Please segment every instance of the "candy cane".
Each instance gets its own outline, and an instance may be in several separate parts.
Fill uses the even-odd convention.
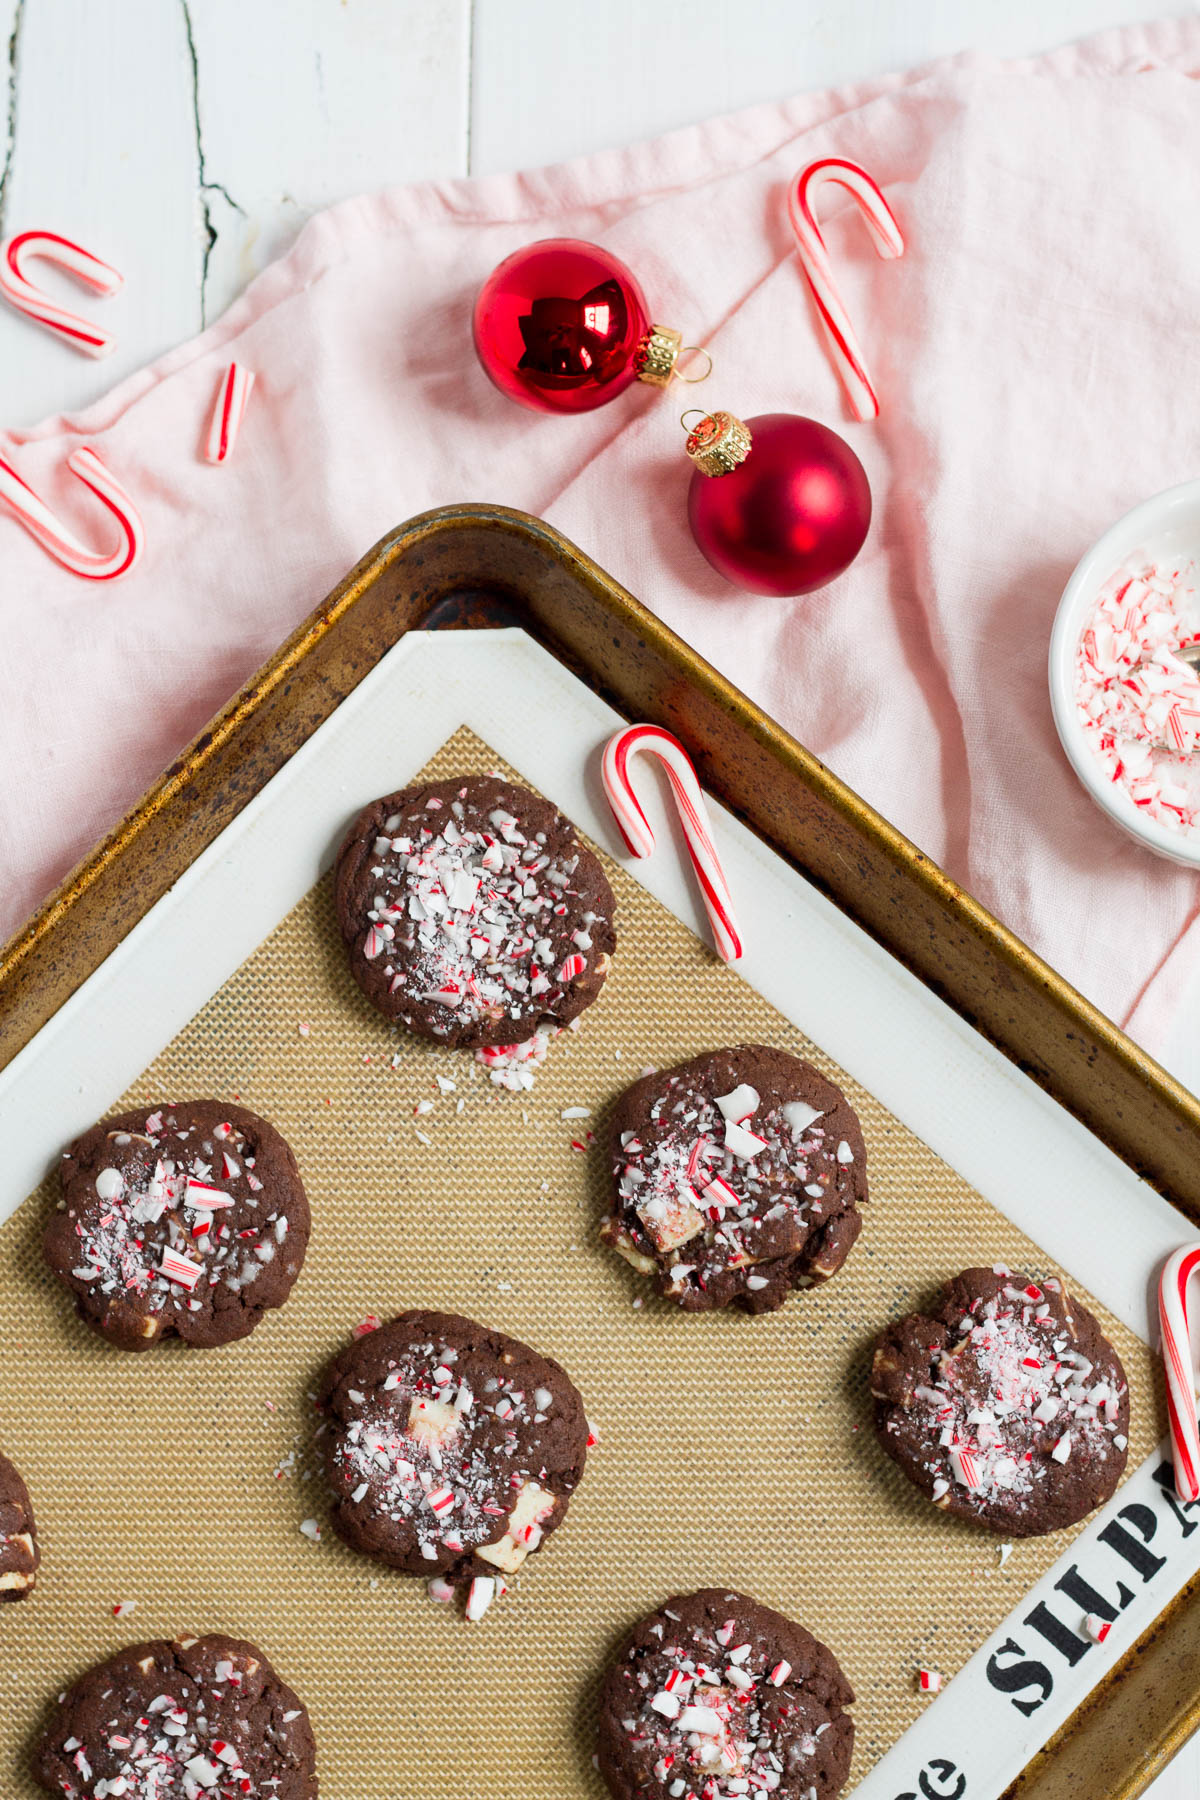
[[[205,457],[210,464],[224,463],[232,453],[255,379],[254,373],[235,362],[230,363],[223,377],[216,399],[205,450]]]
[[[116,339],[102,329],[52,299],[29,279],[24,267],[27,260],[36,257],[51,262],[71,274],[78,282],[107,297],[117,292],[124,282],[120,273],[68,239],[49,232],[26,231],[9,238],[0,250],[0,295],[21,312],[65,338],[79,351],[98,359],[111,353]]]
[[[91,448],[82,445],[68,456],[67,466],[116,518],[122,534],[115,550],[106,554],[90,551],[63,525],[9,463],[0,456],[0,499],[9,505],[17,519],[50,555],[75,575],[92,580],[114,580],[134,567],[144,547],[144,527],[129,495]]]
[[[1192,1354],[1186,1291],[1191,1277],[1200,1267],[1200,1245],[1177,1250],[1166,1262],[1159,1281],[1159,1313],[1167,1387],[1168,1409],[1177,1495],[1189,1503],[1200,1499],[1200,1431],[1197,1424],[1196,1372]]]
[[[879,405],[863,355],[834,281],[828,252],[814,212],[815,197],[828,185],[842,186],[855,199],[881,258],[898,258],[904,254],[904,242],[892,211],[874,179],[859,165],[841,158],[823,158],[808,165],[790,186],[788,198],[789,217],[798,242],[803,270],[814,299],[835,367],[845,387],[855,418],[866,421],[878,417]]]
[[[602,782],[619,829],[631,853],[640,859],[652,855],[655,838],[630,782],[628,764],[631,757],[642,752],[657,756],[669,781],[720,956],[729,963],[740,959],[743,947],[728,885],[714,845],[709,816],[694,769],[682,745],[669,732],[650,724],[633,724],[614,735],[605,746],[602,761]]]

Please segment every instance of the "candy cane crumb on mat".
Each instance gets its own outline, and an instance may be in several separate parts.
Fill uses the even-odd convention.
[[[92,552],[64,525],[4,457],[0,456],[0,497],[20,523],[46,551],[72,573],[89,580],[114,580],[133,568],[144,549],[144,527],[130,496],[91,447],[81,445],[67,458],[67,467],[102,503],[118,522],[119,534],[117,546],[109,553]]]
[[[1200,1267],[1200,1244],[1179,1248],[1165,1263],[1159,1282],[1159,1310],[1176,1490],[1180,1498],[1191,1503],[1200,1498],[1200,1432],[1197,1427],[1196,1376],[1189,1325],[1188,1287],[1191,1277]]]
[[[111,353],[116,340],[105,330],[54,300],[29,278],[26,265],[37,257],[69,273],[78,282],[107,297],[117,292],[123,284],[122,274],[69,239],[48,231],[27,231],[8,238],[0,248],[0,295],[14,308],[54,332],[80,352],[98,359]]]
[[[242,421],[255,379],[254,372],[233,361],[224,372],[216,398],[205,448],[205,458],[209,463],[220,464],[228,460],[234,449]]]
[[[709,815],[693,766],[679,741],[660,727],[644,723],[632,725],[615,734],[605,746],[602,758],[602,784],[623,838],[634,857],[646,858],[654,851],[654,835],[634,791],[629,774],[629,760],[642,752],[657,757],[667,775],[711,924],[718,953],[727,962],[737,961],[744,950],[728,884],[715,847]]]
[[[815,199],[828,186],[839,186],[849,193],[858,206],[880,256],[891,260],[904,254],[904,241],[896,220],[878,184],[859,164],[832,156],[812,162],[803,169],[788,190],[788,213],[798,244],[802,267],[829,347],[831,358],[848,396],[854,416],[863,422],[878,417],[879,405],[875,389],[847,311],[834,281],[831,261],[815,212]]]

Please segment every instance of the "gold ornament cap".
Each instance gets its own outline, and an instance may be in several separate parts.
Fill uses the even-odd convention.
[[[668,387],[675,372],[675,365],[683,346],[682,332],[653,323],[642,338],[634,354],[634,366],[638,379],[660,388]]]
[[[727,411],[720,410],[703,416],[697,426],[689,430],[684,448],[696,467],[706,476],[717,477],[730,473],[746,460],[752,446],[752,436],[745,423]]]

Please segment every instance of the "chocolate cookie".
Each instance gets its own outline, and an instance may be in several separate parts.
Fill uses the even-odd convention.
[[[35,1586],[40,1557],[30,1497],[25,1483],[17,1468],[0,1453],[0,1603],[17,1601],[26,1597]]]
[[[773,1800],[835,1800],[849,1773],[854,1737],[854,1724],[844,1709],[855,1697],[833,1653],[801,1626],[744,1595],[714,1587],[671,1599],[634,1629],[606,1677],[601,1698],[599,1769],[616,1800],[733,1799],[737,1796],[773,1796]]]
[[[333,1496],[332,1524],[350,1546],[408,1574],[432,1576],[455,1585],[478,1577],[484,1584],[471,1595],[472,1610],[493,1596],[495,1576],[512,1574],[561,1522],[583,1472],[589,1435],[581,1397],[560,1365],[518,1341],[454,1314],[412,1310],[349,1345],[335,1357],[324,1378],[319,1403],[327,1418],[326,1469]]]
[[[264,1800],[314,1800],[318,1793],[313,1734],[306,1709],[253,1644],[220,1635],[136,1644],[87,1672],[58,1701],[34,1757],[34,1777],[42,1787],[69,1800]]]
[[[720,1308],[736,1301],[754,1313],[779,1308],[790,1290],[825,1281],[842,1266],[862,1227],[858,1206],[867,1199],[866,1151],[857,1115],[840,1090],[807,1063],[781,1051],[755,1044],[709,1052],[673,1069],[644,1075],[617,1101],[610,1145],[616,1196],[601,1236],[640,1272],[654,1276],[657,1289],[689,1310]]]
[[[302,1266],[310,1232],[309,1208],[294,1154],[274,1127],[242,1108],[205,1100],[129,1112],[97,1124],[72,1144],[61,1165],[63,1198],[45,1230],[44,1253],[51,1269],[74,1291],[79,1314],[122,1349],[142,1350],[172,1332],[199,1348],[224,1344],[250,1334],[267,1309],[284,1304]]]
[[[615,946],[613,893],[596,857],[579,842],[573,826],[550,803],[495,776],[424,783],[374,801],[357,817],[340,850],[336,870],[336,897],[339,920],[355,979],[376,1008],[421,1035],[457,1048],[510,1045],[531,1039],[540,1024],[566,1025],[598,996]]]
[[[1077,1523],[1112,1495],[1126,1466],[1130,1395],[1122,1365],[1091,1314],[1071,1298],[1056,1279],[1035,1282],[998,1265],[966,1270],[942,1289],[930,1316],[911,1314],[889,1327],[876,1342],[871,1382],[879,1441],[917,1487],[939,1507],[1009,1536],[1039,1536]]]

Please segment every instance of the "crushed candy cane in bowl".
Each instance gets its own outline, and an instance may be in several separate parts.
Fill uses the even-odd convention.
[[[1054,625],[1050,650],[1050,689],[1057,731],[1078,778],[1105,812],[1143,845],[1177,862],[1200,868],[1200,669],[1180,654],[1200,642],[1200,482],[1191,482],[1153,497],[1119,520],[1083,557],[1067,584]]]

